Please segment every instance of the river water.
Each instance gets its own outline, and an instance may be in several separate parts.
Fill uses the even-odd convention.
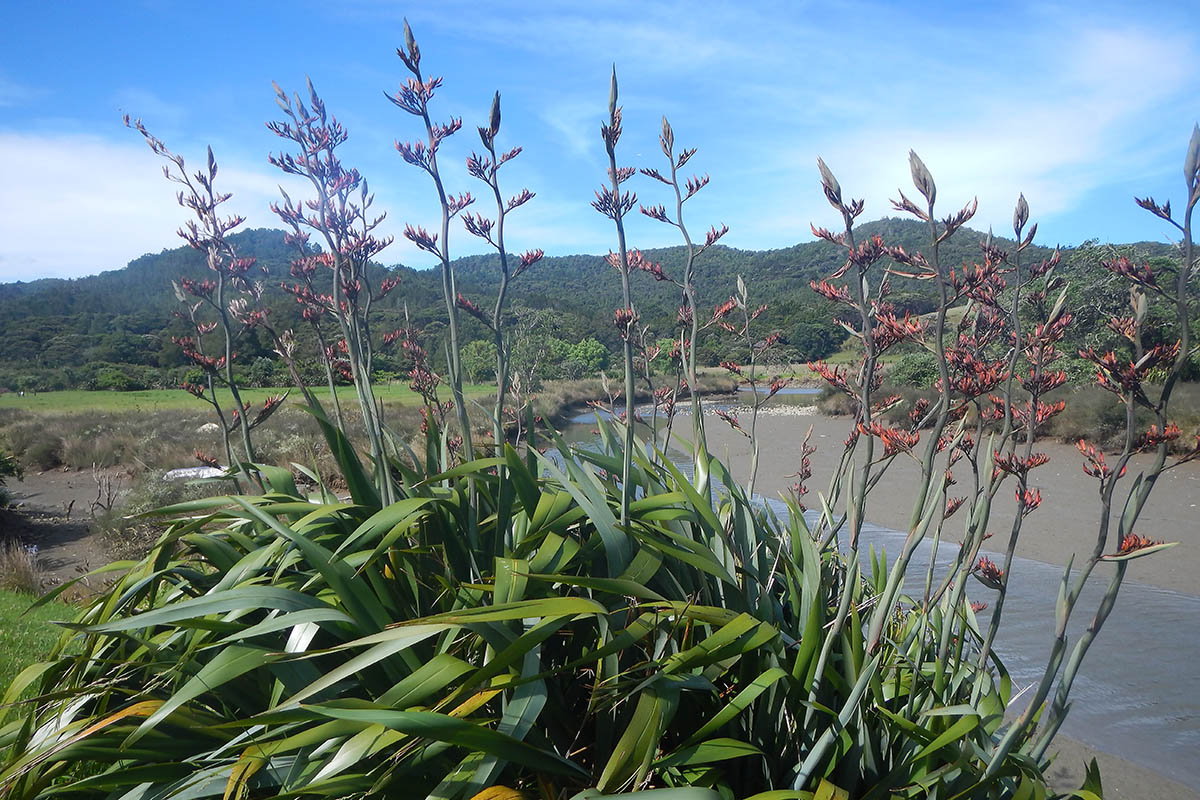
[[[1071,693],[1071,709],[1061,731],[1071,738],[1139,764],[1200,791],[1200,597],[1125,580],[1115,608],[1085,658]],[[1014,694],[1039,682],[1054,635],[1054,610],[1064,567],[1016,556],[1012,569],[1003,620],[995,649],[1013,678]],[[1069,645],[1085,630],[1112,574],[1102,567],[1088,580],[1069,626]],[[894,557],[902,548],[905,534],[868,523],[863,530],[861,552],[867,553],[870,544]],[[932,546],[925,541],[914,556],[906,586],[910,592],[921,592]],[[587,413],[574,418],[564,434],[567,441],[584,442],[594,438],[595,414]],[[957,553],[957,544],[943,542],[937,554],[937,566],[946,568]],[[993,604],[996,593],[976,583],[971,590],[972,599]],[[782,518],[787,510],[780,500],[764,499]],[[1010,711],[1018,714],[1027,698],[1018,694]],[[987,625],[989,610],[979,613],[981,627]],[[678,465],[690,472],[689,458],[683,457]],[[812,394],[814,390],[783,390],[791,394]],[[640,409],[647,418],[652,409]],[[678,429],[688,432],[687,422]]]

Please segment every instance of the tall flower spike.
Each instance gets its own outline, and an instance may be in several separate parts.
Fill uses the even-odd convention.
[[[419,68],[420,52],[410,26],[406,18],[404,18],[403,31],[407,54],[400,55],[408,67],[415,72]]]

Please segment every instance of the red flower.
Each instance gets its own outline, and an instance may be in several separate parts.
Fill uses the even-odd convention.
[[[985,557],[981,557],[972,573],[985,585],[992,589],[1001,590],[1004,586],[1005,572],[990,559]]]
[[[208,467],[217,468],[220,466],[219,462],[216,458],[205,453],[197,449],[194,454],[196,460]]]
[[[1166,543],[1161,540],[1153,540],[1134,533],[1130,533],[1123,537],[1118,550],[1118,555],[1126,555],[1135,551]]]
[[[919,433],[901,430],[897,428],[886,427],[876,420],[866,425],[859,423],[857,429],[859,433],[878,437],[884,445],[884,458],[902,452],[910,452],[919,440]]]

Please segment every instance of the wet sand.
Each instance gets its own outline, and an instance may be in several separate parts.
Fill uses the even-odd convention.
[[[1017,550],[1019,556],[1064,566],[1073,553],[1080,559],[1094,548],[1100,512],[1097,482],[1082,472],[1080,453],[1071,445],[1045,441],[1033,448],[1050,456],[1050,462],[1031,472],[1030,485],[1040,489],[1043,499],[1041,506],[1026,519]],[[1136,529],[1144,536],[1181,543],[1166,551],[1131,562],[1126,579],[1190,594],[1200,594],[1200,464],[1193,462],[1168,471],[1159,480]],[[810,504],[817,504],[817,492],[824,492],[843,449],[843,441],[850,428],[850,418],[796,413],[794,408],[792,413],[760,413],[757,432],[761,446],[756,492],[769,497],[781,495],[795,479],[785,477],[799,468],[800,444],[809,425],[814,427],[810,442],[819,449],[811,457]],[[1062,792],[1080,787],[1088,760],[1095,757],[1100,767],[1106,798],[1200,800],[1199,792],[1124,759],[1061,736],[1055,740],[1059,756],[1049,776]],[[901,455],[868,498],[867,521],[902,531],[907,529],[921,470],[913,460]],[[705,421],[711,453],[727,462],[736,478],[745,482],[749,475],[750,442],[713,415]],[[1016,504],[1011,488],[1000,491],[991,516],[995,538],[985,543],[985,549],[1003,550]],[[963,510],[949,521],[943,536],[953,539],[962,535]],[[1137,457],[1129,468],[1126,490],[1139,466],[1149,462],[1149,457]],[[961,463],[959,479],[966,484],[969,466]],[[1101,564],[1096,572],[1112,568]]]

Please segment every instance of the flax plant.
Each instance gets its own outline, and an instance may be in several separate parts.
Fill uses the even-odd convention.
[[[631,265],[627,245],[624,218],[636,205],[636,195],[628,191],[622,192],[621,185],[635,174],[634,167],[618,167],[616,147],[622,133],[622,110],[618,103],[618,83],[614,65],[610,85],[608,119],[600,128],[608,159],[608,184],[596,191],[596,199],[591,203],[597,211],[614,222],[619,250],[608,259],[618,272],[621,280],[623,306],[614,312],[614,323],[621,336],[624,362],[624,393],[625,405],[624,450],[625,454],[621,469],[622,497],[620,521],[623,526],[628,524],[633,487],[630,481],[632,468],[634,434],[635,384],[636,375],[634,362],[635,338],[639,318],[633,303],[630,286]]]
[[[1180,429],[1169,420],[1169,402],[1192,352],[1190,329],[1194,308],[1192,281],[1198,265],[1192,229],[1193,213],[1200,199],[1200,126],[1194,126],[1184,160],[1185,202],[1181,220],[1173,215],[1169,201],[1160,205],[1151,197],[1136,199],[1137,204],[1174,227],[1178,233],[1179,265],[1160,270],[1119,257],[1101,263],[1103,267],[1125,280],[1130,290],[1130,316],[1111,318],[1108,326],[1128,342],[1128,362],[1114,352],[1100,354],[1089,348],[1079,353],[1097,366],[1097,383],[1120,399],[1126,414],[1124,443],[1112,466],[1107,465],[1103,452],[1081,439],[1078,446],[1084,458],[1084,471],[1098,482],[1101,516],[1093,548],[1072,581],[1070,563],[1064,573],[1057,612],[1055,636],[1045,671],[1027,706],[997,748],[988,773],[998,772],[1000,762],[1023,738],[1031,734],[1040,714],[1045,717],[1043,726],[1033,736],[1028,753],[1040,760],[1052,743],[1069,709],[1069,696],[1083,660],[1114,607],[1130,561],[1175,545],[1137,532],[1135,527],[1159,477],[1167,470],[1200,456],[1200,442],[1172,461],[1168,459],[1171,443],[1180,436]],[[1100,563],[1113,563],[1113,573],[1087,628],[1068,653],[1066,627],[1089,577]],[[1174,342],[1145,347],[1143,337],[1151,297],[1165,304],[1174,312]],[[1118,507],[1119,483],[1126,477],[1132,456],[1142,450],[1155,454],[1152,463],[1134,477]],[[1134,413],[1139,407],[1149,410],[1156,420],[1147,431],[1139,432]],[[1150,376],[1163,368],[1167,372],[1154,400],[1148,392]],[[1042,709],[1053,688],[1055,693],[1048,709]]]
[[[472,434],[462,387],[461,347],[457,282],[449,251],[450,221],[475,200],[468,192],[455,196],[448,193],[439,169],[438,154],[443,142],[462,128],[462,118],[452,118],[446,123],[433,123],[428,105],[443,82],[441,77],[426,76],[421,67],[421,52],[406,19],[404,25],[405,44],[395,52],[412,75],[394,94],[385,94],[390,102],[405,112],[420,119],[424,129],[425,140],[410,142],[396,142],[396,148],[405,162],[425,172],[430,178],[437,193],[440,209],[440,233],[430,233],[424,227],[407,225],[403,235],[418,248],[436,257],[441,270],[443,295],[449,326],[448,362],[447,371],[463,442],[464,457],[468,461],[473,459]],[[499,111],[497,104],[494,120],[498,131]]]
[[[763,361],[773,347],[781,341],[781,333],[774,331],[759,339],[752,324],[769,309],[766,303],[752,309],[748,289],[740,274],[737,279],[736,293],[714,311],[713,322],[735,336],[744,357],[742,364],[730,361],[722,362],[721,366],[737,379],[738,384],[748,387],[751,399],[749,428],[743,427],[736,412],[717,411],[718,415],[733,429],[747,438],[751,447],[751,460],[746,488],[751,495],[756,484],[760,452],[760,444],[757,433],[759,413],[769,400],[787,385],[788,380],[777,378],[765,382],[760,370]],[[729,321],[730,317],[739,318],[736,323]]]
[[[709,176],[692,175],[681,182],[680,171],[698,151],[694,148],[685,148],[676,155],[674,131],[664,115],[659,143],[668,165],[666,175],[654,168],[641,168],[643,174],[668,186],[674,195],[673,212],[669,212],[664,204],[649,207],[641,206],[640,212],[650,218],[675,227],[684,241],[685,253],[682,279],[677,284],[683,297],[678,319],[681,327],[679,340],[680,364],[690,396],[692,417],[693,471],[697,487],[703,493],[709,492],[708,457],[701,401],[698,394],[697,351],[702,325],[696,299],[696,263],[699,256],[728,233],[728,225],[712,226],[706,234],[704,243],[699,245],[692,240],[684,216],[684,204],[709,184]],[[671,400],[672,411],[680,386],[677,378],[675,391]],[[668,440],[663,446],[666,450],[669,443],[669,427]]]
[[[504,417],[505,403],[509,389],[512,341],[506,334],[504,320],[510,283],[541,259],[545,253],[540,249],[527,250],[512,263],[505,245],[505,224],[509,213],[533,199],[534,193],[525,188],[506,201],[501,193],[498,176],[499,168],[521,153],[522,148],[514,147],[503,153],[497,153],[496,140],[501,124],[500,92],[494,95],[487,126],[477,128],[485,152],[484,156],[473,153],[467,160],[467,169],[470,174],[487,185],[495,200],[496,210],[494,219],[469,212],[462,214],[467,232],[488,242],[498,253],[501,274],[491,315],[460,294],[455,297],[458,306],[486,326],[492,335],[496,353],[496,399],[492,411],[493,441],[499,452],[505,439]]]
[[[272,209],[292,230],[293,236],[304,238],[304,228],[319,234],[329,254],[320,261],[330,269],[330,288],[325,307],[337,322],[342,336],[335,346],[348,361],[350,375],[355,387],[379,493],[390,502],[395,496],[387,466],[382,409],[374,394],[372,381],[374,350],[370,318],[375,297],[368,268],[372,258],[391,243],[390,237],[378,238],[373,233],[385,217],[371,215],[374,198],[365,179],[356,169],[344,167],[336,151],[348,138],[348,132],[329,111],[309,80],[307,105],[298,93],[290,96],[275,84],[276,103],[286,119],[269,122],[267,127],[280,138],[296,146],[296,153],[283,152],[269,157],[270,163],[286,173],[308,180],[316,199],[295,202],[283,191],[283,202],[272,204]],[[336,353],[326,351],[325,357],[336,364]]]
[[[251,437],[251,428],[265,420],[278,406],[283,398],[272,398],[252,421],[249,404],[243,403],[233,371],[235,340],[249,323],[247,298],[256,302],[262,289],[248,278],[255,265],[254,259],[239,258],[225,235],[245,222],[242,215],[220,216],[219,209],[232,195],[215,189],[218,166],[212,150],[208,148],[205,168],[189,174],[183,157],[169,150],[163,141],[151,134],[140,119],[132,120],[126,114],[124,124],[140,133],[154,154],[168,162],[163,168],[164,177],[182,187],[177,196],[179,204],[193,213],[196,219],[187,221],[177,232],[191,247],[205,254],[207,265],[215,278],[201,281],[184,279],[174,288],[182,303],[189,295],[197,300],[187,304],[187,317],[196,335],[176,340],[186,357],[204,372],[204,385],[183,384],[185,390],[212,406],[221,426],[227,461],[231,469],[236,464],[230,439],[235,432],[239,434],[246,465],[258,461]],[[204,337],[219,329],[221,333],[220,355],[210,355],[205,351]],[[227,416],[217,392],[218,385],[225,386],[234,401],[234,407]],[[203,321],[197,316],[202,306],[216,315],[216,322]],[[199,454],[202,461],[209,464],[211,459]]]
[[[89,600],[47,661],[22,670],[0,700],[0,793],[14,800],[126,797],[425,797],[434,800],[586,800],[648,790],[671,800],[822,798],[1050,798],[1043,757],[1061,723],[1079,663],[1112,607],[1129,561],[1166,547],[1132,529],[1178,433],[1166,409],[1190,348],[1191,213],[1200,197],[1200,127],[1184,161],[1189,200],[1181,223],[1150,198],[1138,203],[1180,229],[1182,262],[1171,274],[1117,259],[1106,266],[1133,283],[1132,316],[1112,322],[1133,348],[1132,361],[1092,353],[1101,383],[1124,401],[1130,430],[1115,466],[1084,442],[1085,469],[1098,480],[1105,512],[1094,553],[1073,583],[1065,574],[1055,649],[1027,712],[1005,729],[1012,684],[964,594],[971,574],[1005,593],[1003,568],[976,565],[995,493],[1012,477],[1020,504],[1009,547],[1036,501],[1025,478],[1042,461],[1030,448],[1053,405],[1041,400],[1060,378],[1050,367],[1067,314],[1050,300],[1055,259],[1027,268],[1019,255],[1034,237],[1022,198],[1014,253],[985,241],[981,265],[944,266],[939,247],[972,216],[974,203],[939,221],[933,176],[914,153],[909,164],[922,206],[901,195],[896,206],[929,224],[925,256],[855,236],[862,201],[845,201],[831,170],[819,161],[824,194],[841,216],[844,232],[814,231],[845,250],[845,265],[813,288],[847,309],[864,354],[856,370],[815,363],[812,367],[855,402],[854,427],[814,519],[798,504],[811,473],[807,437],[799,452],[799,483],[783,517],[761,506],[697,440],[692,456],[712,479],[699,485],[634,431],[635,346],[650,361],[631,296],[630,272],[662,270],[626,247],[623,219],[636,203],[614,154],[622,125],[614,70],[604,136],[611,177],[593,205],[616,224],[624,306],[615,315],[625,343],[625,420],[599,420],[599,445],[574,449],[550,431],[555,453],[519,452],[498,436],[495,455],[472,461],[460,386],[455,398],[468,459],[458,464],[446,438],[430,429],[425,459],[387,452],[370,380],[371,352],[366,253],[378,252],[365,186],[332,155],[345,136],[310,89],[309,106],[279,95],[290,121],[272,126],[302,150],[272,160],[313,183],[319,199],[280,207],[297,236],[301,225],[325,236],[334,270],[333,303],[317,299],[344,329],[346,366],[360,391],[374,462],[374,476],[306,391],[352,497],[344,503],[325,485],[318,503],[300,493],[289,470],[261,465],[262,494],[200,499],[159,510],[165,533],[145,561],[112,566],[113,584]],[[872,550],[865,569],[858,558],[868,496],[897,458],[914,458],[922,475],[903,549],[893,562]],[[445,246],[448,222],[468,201],[445,196],[436,167],[436,145],[459,125],[432,127],[425,105],[440,81],[421,77],[418,49],[407,26],[403,60],[415,76],[395,100],[425,121],[429,142],[401,149],[434,177],[443,204],[440,236],[409,229],[441,259],[448,315],[460,307]],[[916,404],[901,423],[885,421],[901,399],[881,396],[880,356],[904,340],[925,347],[939,359],[938,399]],[[649,213],[681,228],[688,246],[679,370],[694,382],[696,334],[741,308],[742,334],[755,362],[748,290],[703,325],[696,324],[693,248],[686,232],[669,125],[659,141],[671,163],[677,213]],[[957,508],[969,508],[959,554],[937,591],[927,569],[923,596],[902,591],[917,544],[940,533]],[[1089,572],[1101,561],[1116,562],[1113,583],[1066,663],[1065,626]],[[886,299],[893,279],[933,280],[940,300],[932,321],[899,316]],[[449,411],[410,325],[384,338],[403,341],[432,427]],[[1141,337],[1150,296],[1174,305],[1181,341],[1146,348]],[[1157,461],[1131,485],[1123,511],[1116,511],[1114,489],[1137,448],[1154,449]],[[966,462],[971,472],[968,496],[950,499],[951,467]],[[1137,406],[1152,408],[1158,421],[1140,436],[1132,429]],[[493,166],[499,113],[497,105],[484,142]],[[1144,385],[1152,369],[1168,373],[1156,400]],[[968,308],[956,331],[947,321],[956,303]],[[1098,799],[1091,782],[1072,797]],[[1200,458],[1200,442],[1175,462]],[[457,334],[447,359],[455,372]],[[1024,308],[1036,319],[1022,331]]]

